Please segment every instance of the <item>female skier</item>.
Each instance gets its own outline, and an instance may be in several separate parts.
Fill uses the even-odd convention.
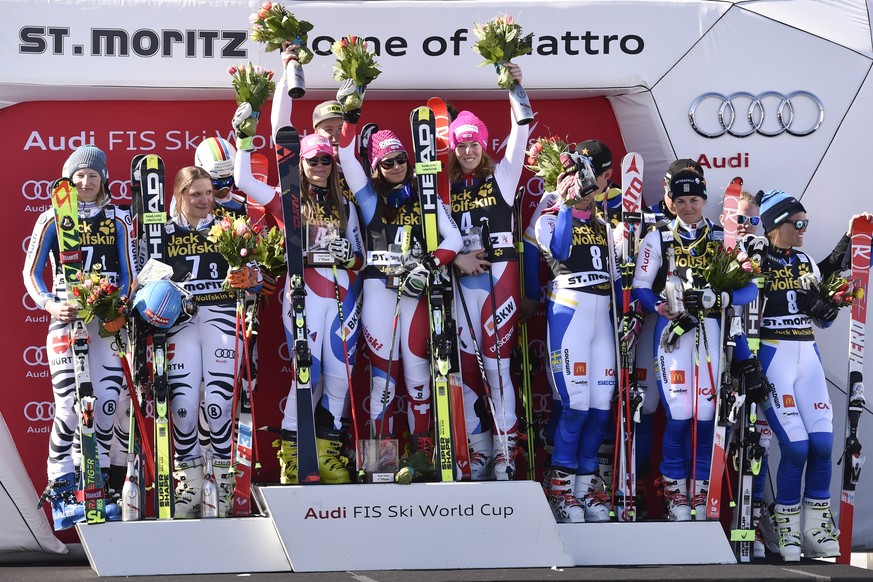
[[[371,372],[370,421],[374,434],[392,434],[393,426],[382,427],[385,416],[394,397],[397,369],[402,366],[408,396],[407,413],[411,450],[429,456],[433,450],[431,402],[431,373],[428,350],[429,328],[428,302],[422,291],[438,266],[450,264],[462,246],[460,232],[443,204],[437,204],[437,224],[440,243],[434,253],[426,253],[419,198],[414,184],[412,163],[399,138],[391,130],[381,130],[371,136],[369,151],[369,167],[365,170],[354,156],[355,125],[361,110],[345,111],[339,154],[346,181],[362,214],[367,234],[367,265],[364,270],[362,321],[365,342],[370,354]]]
[[[231,464],[231,436],[234,422],[232,409],[236,362],[236,290],[258,291],[261,287],[261,273],[255,262],[229,273],[229,264],[207,236],[216,219],[212,214],[215,207],[212,177],[200,167],[190,166],[178,171],[174,185],[175,214],[166,226],[167,256],[173,268],[190,270],[191,278],[185,285],[198,307],[196,314],[189,319],[177,323],[167,331],[167,342],[173,354],[168,367],[173,425],[176,488],[174,517],[199,517],[204,468],[198,436],[197,418],[201,403],[200,384],[204,384],[203,404],[205,409],[219,495],[219,515],[229,515],[233,495],[234,473]],[[226,277],[234,290],[222,290],[222,284]]]
[[[355,283],[364,261],[363,241],[356,207],[343,195],[340,172],[330,139],[319,132],[302,137],[300,155],[301,194],[306,228],[304,281],[306,288],[306,318],[312,355],[311,380],[314,393],[316,441],[321,482],[329,484],[349,483],[348,459],[342,452],[347,433],[345,409],[349,401],[349,374],[354,364],[359,333],[361,285]],[[285,484],[296,484],[298,479],[296,386],[292,386],[285,404],[279,452],[280,481]],[[242,135],[238,139],[239,150],[235,170],[236,183],[251,199],[267,208],[275,208],[279,197],[276,189],[257,180],[252,176],[250,158],[251,140]],[[273,138],[279,128],[289,123],[293,101],[287,93],[287,78],[284,74],[277,85],[272,112]],[[295,56],[293,46],[288,44],[282,53],[283,71]],[[286,334],[290,339],[293,326],[289,309],[282,312]],[[233,121],[236,127],[245,119],[238,111]],[[342,319],[338,308],[337,293],[342,300]],[[286,280],[286,305],[290,298],[290,289]],[[340,326],[345,328],[345,341]]]
[[[715,409],[713,396],[719,374],[720,320],[721,310],[733,304],[745,304],[753,299],[757,290],[753,282],[736,291],[714,291],[705,284],[704,271],[723,238],[723,230],[704,217],[702,212],[706,199],[705,181],[699,173],[685,168],[670,177],[669,194],[677,217],[648,232],[643,240],[636,263],[633,286],[633,297],[640,300],[646,310],[658,314],[654,346],[655,369],[659,370],[659,388],[667,416],[661,466],[663,488],[669,519],[675,521],[691,520],[693,509],[698,519],[704,519],[710,469]]]
[[[553,274],[548,301],[547,324],[547,344],[553,380],[561,399],[561,410],[555,433],[554,448],[546,485],[548,498],[558,521],[572,523],[609,521],[609,509],[605,494],[597,485],[598,450],[605,437],[611,434],[611,402],[615,387],[616,357],[612,307],[614,254],[607,226],[596,214],[593,201],[597,186],[593,171],[587,161],[575,155],[581,170],[558,177],[557,204],[537,219],[536,237]],[[591,177],[586,181],[579,181],[579,175]]]
[[[514,470],[518,424],[515,393],[510,372],[510,355],[517,341],[516,326],[520,302],[518,261],[513,239],[515,191],[523,169],[526,145],[530,131],[528,125],[518,125],[513,118],[505,157],[497,164],[488,153],[488,132],[484,122],[468,111],[462,111],[450,125],[449,136],[451,151],[449,162],[452,217],[459,226],[464,240],[464,251],[454,259],[458,274],[458,301],[464,304],[458,311],[470,315],[470,321],[462,318],[460,340],[463,375],[466,424],[468,432],[472,479],[477,480],[491,479],[491,469],[496,480],[511,480]],[[471,333],[482,350],[481,355],[494,407],[494,419],[484,400],[483,380],[477,363]],[[506,68],[518,83],[522,83],[522,71],[517,64],[507,63]],[[489,240],[483,240],[483,235],[489,233]]]
[[[79,418],[74,407],[77,398],[72,349],[74,325],[78,317],[78,306],[69,298],[59,259],[58,237],[54,211],[50,209],[42,213],[36,222],[26,256],[23,272],[25,286],[34,302],[51,315],[47,343],[55,406],[47,468],[48,479],[47,498],[51,503],[55,530],[66,529],[85,518],[83,504],[76,500],[77,476],[82,455],[72,449]],[[88,273],[95,264],[100,263],[103,275],[108,277],[127,295],[133,276],[130,214],[111,203],[105,154],[92,144],[74,151],[64,165],[63,175],[71,180],[78,193],[79,237],[82,252],[84,272]],[[110,465],[110,450],[115,412],[122,387],[121,364],[113,347],[114,338],[99,337],[100,326],[111,332],[120,330],[125,320],[120,314],[116,320],[106,323],[94,319],[85,326],[89,340],[88,360],[95,399],[94,420],[101,470],[106,484]],[[113,503],[106,503],[107,520],[120,520],[120,507]],[[52,286],[47,288],[43,276],[50,261],[52,274]]]

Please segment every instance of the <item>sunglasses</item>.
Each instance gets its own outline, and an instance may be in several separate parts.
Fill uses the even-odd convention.
[[[797,231],[802,230],[807,227],[809,223],[809,219],[798,219],[800,220],[788,221],[788,224],[792,224]]]
[[[323,166],[330,166],[334,158],[326,155],[322,155],[322,156],[310,158],[306,158],[305,160],[308,166],[313,167],[317,166],[319,163]]]
[[[393,168],[395,164],[400,165],[405,165],[408,161],[408,157],[402,154],[390,159],[385,159],[379,162],[380,167],[387,170]]]
[[[216,179],[212,179],[213,189],[216,190],[220,190],[228,188],[232,188],[234,185],[234,179],[232,176],[226,178]]]
[[[760,216],[748,216],[740,214],[736,214],[736,221],[737,225],[742,225],[748,222],[752,226],[757,226],[760,224],[761,220]]]

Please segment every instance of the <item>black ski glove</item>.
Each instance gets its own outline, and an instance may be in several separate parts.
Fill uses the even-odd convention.
[[[757,404],[761,404],[766,400],[771,389],[771,385],[764,373],[760,361],[755,358],[749,358],[738,363],[738,376],[742,379],[745,389],[747,399]]]
[[[672,352],[678,343],[681,336],[690,331],[696,328],[699,323],[698,318],[688,312],[684,312],[678,317],[669,323],[662,338],[662,346],[667,353]]]
[[[760,266],[764,264],[764,261],[767,255],[767,251],[769,246],[769,242],[767,238],[763,236],[758,236],[751,234],[746,234],[742,240],[742,245],[751,260],[755,262]]]
[[[837,318],[839,310],[836,305],[824,299],[817,291],[808,289],[799,289],[796,291],[798,299],[798,305],[801,311],[813,318],[828,323],[832,322]]]
[[[354,124],[357,123],[361,115],[361,112],[366,86],[359,87],[352,79],[346,79],[341,85],[337,92],[336,97],[337,101],[342,105],[344,121]]]
[[[729,292],[717,292],[708,287],[701,289],[692,289],[684,291],[684,299],[685,307],[688,311],[699,312],[706,310],[728,308],[731,304],[731,296]]]

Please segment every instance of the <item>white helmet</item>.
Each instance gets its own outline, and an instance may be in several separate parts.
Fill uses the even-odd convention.
[[[234,147],[224,139],[216,137],[209,137],[198,145],[195,152],[195,159],[194,164],[208,172],[213,180],[227,178],[233,176],[233,170],[236,151]]]

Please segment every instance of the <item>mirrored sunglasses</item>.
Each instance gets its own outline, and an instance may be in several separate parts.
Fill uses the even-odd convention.
[[[317,166],[319,163],[323,166],[330,166],[332,162],[332,157],[325,155],[320,156],[311,158],[305,158],[306,163],[311,167]]]
[[[213,189],[216,190],[220,190],[228,188],[232,188],[234,185],[234,179],[231,175],[230,177],[218,179],[212,179]]]
[[[807,227],[809,223],[809,219],[798,219],[800,220],[789,221],[789,223],[793,225],[796,230],[798,231],[802,230]]]
[[[408,156],[402,154],[390,159],[384,159],[378,163],[382,168],[387,170],[393,168],[395,164],[400,165],[405,165],[408,161]]]
[[[760,216],[749,216],[738,214],[736,217],[736,222],[738,225],[742,225],[748,222],[752,226],[757,226],[760,224],[761,220]]]

